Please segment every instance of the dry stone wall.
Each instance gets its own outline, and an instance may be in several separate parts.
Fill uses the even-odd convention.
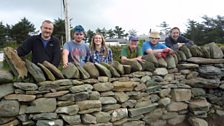
[[[69,67],[61,71],[46,62],[37,66],[28,61],[23,61],[17,58],[16,60],[8,58],[6,59],[12,68],[18,61],[26,66],[24,67],[15,67],[12,72],[4,70],[0,70],[0,125],[4,126],[15,125],[34,126],[32,125],[43,126],[136,126],[174,126],[186,120],[193,126],[204,126],[208,125],[205,118],[215,114],[220,116],[224,116],[224,83],[223,79],[224,75],[224,67],[223,54],[222,50],[213,44],[209,44],[207,50],[207,56],[203,56],[204,53],[199,48],[199,52],[195,47],[184,47],[181,52],[171,57],[175,65],[168,63],[168,59],[162,59],[167,62],[166,66],[159,65],[158,61],[146,62],[153,60],[148,57],[145,63],[132,62],[127,65],[122,65],[115,61],[113,65],[103,64],[94,64],[88,63],[83,68],[76,64],[70,64]],[[4,52],[8,55],[17,55],[6,51]],[[220,51],[216,53],[212,51]],[[23,71],[27,71],[27,77],[25,72]],[[202,57],[195,57],[200,55]]]

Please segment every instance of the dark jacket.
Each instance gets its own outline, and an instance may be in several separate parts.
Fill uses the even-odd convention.
[[[17,48],[17,54],[20,56],[24,56],[28,54],[30,52],[32,52],[32,62],[36,64],[39,63],[41,63],[46,60],[47,61],[51,63],[57,67],[59,66],[60,62],[60,55],[61,57],[60,49],[59,40],[54,37],[51,37],[51,38],[48,42],[46,47],[44,49],[44,46],[42,42],[41,35],[42,34],[40,34],[31,37],[25,40],[21,46]]]
[[[165,41],[166,46],[167,46],[173,50],[176,51],[178,50],[178,43],[185,43],[187,45],[192,45],[193,43],[194,42],[182,36],[179,36],[177,40],[175,40],[170,36],[166,38]]]

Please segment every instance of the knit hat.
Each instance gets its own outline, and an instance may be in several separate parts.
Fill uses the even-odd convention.
[[[76,27],[72,30],[75,32],[85,32],[84,28],[80,25],[79,25],[75,26]]]

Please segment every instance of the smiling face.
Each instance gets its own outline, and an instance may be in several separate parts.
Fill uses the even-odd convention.
[[[51,36],[53,32],[53,27],[54,27],[52,22],[48,21],[50,22],[47,21],[45,21],[42,23],[41,30],[41,37],[46,40],[49,39],[50,39]]]
[[[151,42],[152,45],[156,45],[159,41],[160,38],[150,38]]]
[[[138,41],[134,40],[130,40],[129,43],[130,49],[134,50],[138,45]]]
[[[102,36],[97,34],[98,35],[95,35],[93,39],[95,40],[93,40],[95,45],[98,46],[102,44]]]
[[[176,28],[171,30],[171,35],[172,39],[177,40],[180,34],[180,33],[179,29]]]
[[[73,37],[74,35],[74,40],[79,43],[84,39],[84,33],[82,32],[74,32]]]

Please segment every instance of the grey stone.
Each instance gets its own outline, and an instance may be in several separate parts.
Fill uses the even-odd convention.
[[[156,70],[154,72],[155,75],[159,75],[164,76],[167,74],[168,74],[168,72],[166,68],[156,68]]]
[[[87,92],[79,92],[74,94],[75,101],[81,101],[89,99],[89,93]]]
[[[81,116],[81,119],[84,124],[96,124],[96,117],[92,115],[88,114],[85,114]]]
[[[90,77],[90,76],[88,72],[81,66],[79,65],[81,64],[75,64],[77,68],[78,69],[80,74],[80,78],[85,79],[91,78]]]
[[[132,91],[135,85],[134,82],[130,81],[122,82],[117,81],[113,82],[114,89],[112,90],[117,91]]]
[[[156,68],[158,65],[158,61],[154,54],[150,53],[148,53],[148,54],[143,56],[143,59],[149,62],[152,62],[155,66]]]
[[[111,74],[110,70],[109,70],[104,66],[98,63],[95,63],[96,68],[99,70],[101,76],[102,74],[104,77],[104,75],[110,78],[111,76],[112,78],[112,74]]]
[[[202,119],[194,117],[190,117],[188,120],[192,126],[208,126],[207,120],[206,122],[204,119]]]
[[[103,111],[108,111],[118,109],[122,106],[119,104],[109,104],[107,105],[103,105],[102,108]]]
[[[98,113],[94,113],[94,114],[96,118],[96,122],[99,123],[108,123],[111,119],[110,113],[104,112],[96,112]]]
[[[192,88],[191,90],[193,98],[194,97],[196,97],[205,96],[206,94],[205,90],[202,88]]]
[[[145,122],[143,121],[129,121],[125,123],[124,122],[123,126],[145,126]]]
[[[81,119],[80,115],[71,115],[73,116],[69,115],[61,115],[62,119],[70,125],[74,125],[79,124],[81,123]]]
[[[191,79],[185,81],[186,84],[192,86],[193,87],[195,87],[198,88],[196,87],[201,88],[215,88],[219,87],[220,83],[220,80],[218,79],[211,79],[199,78],[200,77]]]
[[[18,79],[25,79],[23,78],[27,77],[28,73],[28,71],[25,65],[25,63],[17,54],[12,47],[7,47],[3,49],[4,53],[5,59],[13,73]]]
[[[170,102],[172,103],[168,105],[167,108],[168,111],[175,112],[183,110],[185,110],[189,107],[188,106],[186,103],[182,102]]]
[[[115,92],[115,97],[118,102],[122,103],[128,100],[129,98],[129,97],[126,93],[122,92]]]
[[[147,113],[148,113],[154,110],[158,105],[157,103],[154,103],[150,105],[145,107],[137,108],[128,109],[129,115],[131,117],[137,116],[140,115]]]
[[[69,63],[67,67],[62,69],[61,73],[62,71],[62,73],[65,77],[70,79],[71,78],[76,78],[76,79],[80,78],[80,74],[78,69],[74,64],[70,63]]]
[[[176,65],[174,57],[172,55],[168,55],[165,60],[166,60],[167,64],[167,68],[169,69],[176,68]]]
[[[117,100],[115,98],[111,97],[100,97],[100,99],[99,99],[103,105],[106,104],[113,104],[117,103]]]
[[[184,115],[179,115],[176,117],[168,120],[168,124],[174,126],[183,122],[184,121],[186,116]]]
[[[131,71],[133,72],[137,71],[141,71],[142,69],[142,67],[140,63],[136,60],[126,60],[123,64],[132,66],[131,67]]]
[[[14,117],[0,117],[0,125],[5,124],[9,122],[14,120],[16,118]]]
[[[125,75],[126,74],[130,74],[131,72],[131,68],[132,70],[131,65],[123,65]]]
[[[224,55],[221,49],[217,46],[215,42],[211,42],[213,43],[209,43],[208,46],[210,47],[211,57],[211,58],[218,59],[222,59]]]
[[[56,99],[54,98],[40,98],[38,99],[37,99],[33,101],[31,106],[30,106],[26,109],[26,113],[33,113],[48,112],[52,112],[56,110]]]
[[[38,63],[38,66],[42,69],[45,74],[47,78],[48,79],[52,81],[54,81],[56,78],[55,77],[48,68],[43,65],[44,64]]]
[[[83,67],[89,74],[91,78],[95,78],[99,77],[100,74],[98,70],[94,64],[90,62],[88,62],[84,64]]]
[[[47,61],[44,61],[42,64],[46,67],[53,73],[55,77],[60,79],[64,79],[64,77],[60,70],[55,66]]]
[[[97,91],[93,91],[89,93],[89,100],[99,100],[100,96],[100,93]]]
[[[181,52],[182,50],[186,56],[187,59],[191,57],[192,57],[192,55],[190,50],[187,46],[183,45],[185,46],[181,46],[180,48]]]
[[[0,126],[16,126],[20,124],[19,120],[15,119],[11,121]]]
[[[203,65],[205,66],[200,66],[198,71],[201,77],[203,77],[209,79],[221,78],[223,75],[224,77],[224,75],[221,71],[220,68],[209,65]]]
[[[163,59],[162,57],[157,59],[158,61],[158,67],[165,67],[166,68],[167,67],[167,63],[164,58]]]
[[[0,85],[4,83],[12,82],[13,80],[13,75],[8,71],[4,70],[0,70]]]
[[[12,83],[10,83],[6,84],[0,85],[0,99],[5,96],[14,92],[14,88]]]
[[[79,109],[78,105],[70,105],[72,106],[58,107],[55,112],[58,113],[70,115],[74,115],[78,113]]]
[[[197,99],[199,100],[194,100],[190,101],[189,105],[189,109],[192,111],[209,111],[209,109],[211,106],[212,105],[208,102],[207,101],[206,99]]]
[[[224,59],[211,59],[199,57],[192,57],[186,60],[189,62],[190,62],[198,64],[217,64],[224,63]]]
[[[124,73],[124,68],[122,64],[121,64],[117,61],[113,61],[112,66],[117,70],[120,75],[123,75]]]
[[[36,95],[32,95],[18,94],[10,94],[4,97],[7,101],[8,99],[13,100],[17,100],[21,102],[28,102],[33,101],[36,97]]]
[[[49,98],[58,97],[62,96],[70,92],[68,91],[58,91],[56,92],[50,93],[46,93],[44,96],[45,98]]]
[[[206,45],[202,46],[201,49],[204,56],[202,57],[207,58],[211,58],[211,54],[210,51],[211,51],[209,46],[208,45],[207,43]]]
[[[167,97],[165,98],[163,98],[159,100],[159,104],[163,106],[166,106],[170,104],[171,103],[171,99]]]
[[[189,101],[191,98],[191,90],[189,89],[173,89],[171,93],[172,94],[172,98],[176,101]]]
[[[46,79],[42,70],[35,64],[28,60],[26,60],[25,63],[27,68],[29,72],[32,76],[36,82],[41,82],[46,80]]]
[[[18,101],[14,100],[7,100],[5,101],[0,101],[0,117],[11,117],[19,115],[19,111],[20,105]]]
[[[89,84],[86,84],[82,85],[74,86],[69,89],[72,93],[85,92],[85,91],[90,92],[93,88],[93,86]]]
[[[109,69],[113,77],[120,77],[120,75],[118,71],[110,64],[104,63],[100,63],[104,66],[108,69]]]
[[[99,76],[98,79],[98,81],[104,83],[109,81],[109,78],[106,76]]]
[[[114,86],[112,86],[114,85],[108,82],[106,83],[98,83],[93,85],[94,90],[102,92],[107,91],[108,91],[112,90]]]
[[[127,108],[119,108],[121,109],[117,109],[112,112],[111,117],[111,122],[114,122],[122,119],[128,117],[128,112]]]
[[[57,119],[57,114],[55,113],[42,113],[38,114],[30,115],[30,119],[31,118],[34,120],[46,120],[44,119],[49,120]]]
[[[22,90],[29,91],[34,91],[38,89],[38,88],[37,84],[33,83],[24,83],[20,82],[16,82],[12,85],[15,85],[13,86]]]
[[[79,111],[80,109],[79,113],[85,113],[89,112],[87,113],[97,112],[101,110],[102,105],[100,101],[101,100],[84,100],[86,101],[81,101],[77,102],[78,107],[79,105]]]
[[[38,120],[36,124],[36,126],[53,126],[51,125],[58,126],[64,126],[63,121],[60,119],[56,119],[58,120]]]

